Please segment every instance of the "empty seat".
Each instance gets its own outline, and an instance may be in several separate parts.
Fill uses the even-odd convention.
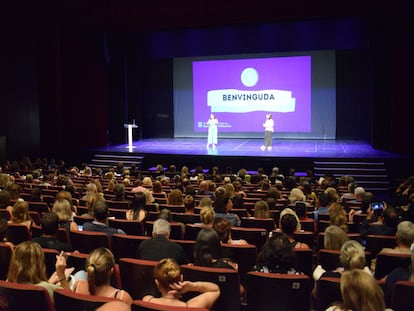
[[[114,256],[117,261],[121,258],[136,258],[137,251],[142,241],[149,239],[151,238],[147,236],[123,235],[125,234],[114,234],[112,237],[112,249]]]
[[[115,228],[123,230],[126,234],[131,235],[144,235],[144,232],[143,223],[136,220],[116,219],[108,219],[108,222],[109,226]]]
[[[111,245],[109,236],[105,233],[100,232],[82,231],[71,231],[69,234],[72,247],[82,253],[88,253],[93,250],[100,247],[105,247],[111,249]]]
[[[317,285],[317,295],[316,300],[317,306],[317,310],[323,311],[327,309],[331,305],[337,302],[341,302],[342,298],[340,288],[340,278],[330,277],[323,277],[318,280]]]
[[[396,245],[396,236],[378,235],[367,235],[365,239],[365,249],[371,253],[374,258],[382,249],[383,248],[394,248]]]
[[[251,244],[247,245],[242,245],[222,244],[223,257],[229,258],[238,264],[238,269],[240,276],[241,283],[244,284],[246,283],[246,276],[249,271],[251,271],[256,264],[257,254],[257,250],[256,246]]]
[[[32,236],[30,231],[27,226],[21,224],[17,224],[9,223],[7,228],[6,235],[7,240],[15,245],[22,243],[20,242],[28,241],[32,239]]]
[[[397,311],[409,311],[413,310],[414,285],[414,281],[399,281],[395,283],[395,284],[392,290],[391,302],[391,306],[392,310]]]
[[[241,227],[252,228],[263,228],[265,229],[269,232],[275,229],[275,223],[273,218],[260,219],[258,218],[250,218],[244,217],[242,218],[241,219]]]

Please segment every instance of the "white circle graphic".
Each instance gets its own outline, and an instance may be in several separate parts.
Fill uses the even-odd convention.
[[[253,68],[245,68],[241,74],[241,81],[244,85],[248,87],[252,87],[256,85],[258,81],[259,77],[257,71]]]

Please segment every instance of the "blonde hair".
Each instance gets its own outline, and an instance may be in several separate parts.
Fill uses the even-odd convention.
[[[269,207],[267,203],[263,200],[259,200],[255,203],[254,208],[254,217],[257,218],[269,218],[270,216]]]
[[[203,207],[200,211],[200,219],[202,223],[206,225],[211,224],[212,224],[215,218],[215,213],[212,207],[211,207],[205,206],[207,207]]]
[[[154,271],[154,278],[158,281],[160,286],[165,289],[169,289],[170,284],[176,283],[180,281],[181,281],[181,273],[179,265],[173,260],[175,259],[168,258],[164,259],[163,259],[155,266]]]
[[[306,199],[306,197],[302,190],[298,188],[294,188],[290,191],[289,200],[292,204],[293,203],[297,201],[305,201]]]
[[[86,269],[88,277],[88,283],[89,291],[92,295],[96,294],[97,287],[107,284],[109,284],[115,262],[114,256],[110,250],[106,248],[97,248],[90,253],[88,258],[86,262]]]
[[[153,186],[152,179],[149,177],[147,176],[143,178],[142,181],[142,185],[146,186],[151,187]]]
[[[349,239],[344,230],[338,226],[334,225],[330,225],[325,229],[324,242],[324,249],[333,250],[340,250],[342,246],[345,242],[349,240]]]
[[[29,212],[29,207],[28,202],[27,202],[23,200],[17,200],[15,204],[13,206],[11,212],[11,218],[12,222],[17,223],[21,223],[26,221],[31,220],[31,218]]]
[[[20,283],[25,283],[36,284],[42,281],[47,281],[44,252],[41,247],[38,243],[30,241],[25,241],[16,246],[16,247],[11,258],[8,273],[7,280],[11,282]]]
[[[56,200],[54,204],[53,205],[52,211],[55,212],[58,216],[60,222],[64,222],[68,221],[72,219],[72,215],[71,204],[65,199],[59,199],[61,200]]]
[[[346,310],[359,311],[372,311],[385,310],[384,294],[382,289],[372,275],[365,271],[357,269],[354,269],[349,271],[345,271],[342,275],[340,285],[344,306]]]
[[[361,244],[354,240],[350,240],[345,242],[341,248],[340,257],[340,261],[345,270],[356,269],[362,269],[365,265],[366,260],[364,251]]]
[[[71,203],[72,201],[72,194],[70,192],[62,190],[63,191],[59,191],[56,195],[56,198],[54,199],[58,200],[65,199],[69,202]]]

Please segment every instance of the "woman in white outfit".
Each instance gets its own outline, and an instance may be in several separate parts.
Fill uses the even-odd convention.
[[[260,149],[264,151],[267,147],[267,150],[272,150],[272,138],[274,130],[274,122],[271,114],[266,114],[266,120],[264,124],[263,122],[263,127],[265,128],[264,145]]]
[[[207,150],[211,144],[214,150],[217,144],[218,128],[218,119],[212,114],[211,113],[209,120],[207,121],[208,129],[208,133]]]

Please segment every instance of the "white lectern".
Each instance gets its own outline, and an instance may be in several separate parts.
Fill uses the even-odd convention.
[[[124,124],[124,126],[127,130],[128,136],[128,146],[126,146],[130,149],[134,148],[133,143],[133,139],[132,130],[139,127],[134,123],[132,124]]]

